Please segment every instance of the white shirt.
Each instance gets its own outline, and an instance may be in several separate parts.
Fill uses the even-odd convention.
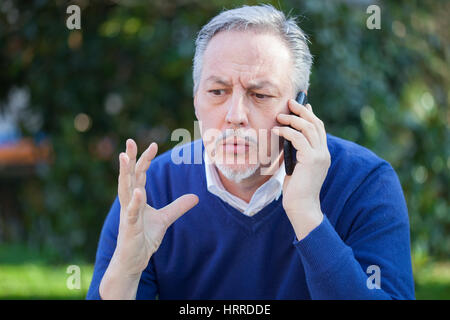
[[[204,152],[205,169],[208,191],[217,196],[221,199],[247,216],[252,216],[258,212],[274,200],[278,200],[282,192],[282,188],[285,176],[284,161],[282,164],[271,178],[258,188],[253,195],[249,203],[246,202],[227,191],[224,187],[217,172],[217,167],[210,161],[206,152]],[[206,161],[206,157],[208,157],[208,161]]]

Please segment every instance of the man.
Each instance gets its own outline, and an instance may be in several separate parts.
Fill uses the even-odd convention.
[[[182,153],[191,155],[198,149],[205,153],[201,164],[174,163],[170,151],[156,158],[157,146],[153,142],[136,161],[137,147],[133,140],[128,139],[125,153],[121,153],[118,195],[106,219],[100,238],[93,277],[87,298],[92,299],[200,299],[414,299],[414,289],[411,266],[408,214],[400,184],[395,173],[389,164],[361,146],[326,134],[323,123],[314,113],[310,104],[303,106],[294,101],[297,92],[307,92],[312,59],[303,33],[293,19],[287,19],[283,13],[268,5],[248,6],[222,12],[202,28],[197,38],[193,69],[195,114],[201,123],[202,139],[182,146]],[[297,151],[295,171],[289,177],[285,172],[282,148],[276,141],[289,140]]]

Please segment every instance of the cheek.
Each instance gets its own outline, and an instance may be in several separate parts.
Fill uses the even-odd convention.
[[[278,154],[280,150],[280,137],[276,135],[271,133],[271,129],[275,126],[279,126],[280,124],[276,119],[277,113],[272,112],[260,113],[254,112],[250,124],[253,129],[255,129],[258,135],[258,153],[262,156],[269,156],[273,153]]]
[[[214,130],[218,131],[216,130],[222,131],[224,122],[224,117],[220,114],[217,112],[211,112],[203,111],[197,113],[197,118],[201,124],[201,129],[203,133],[207,130],[211,131]]]
[[[209,103],[205,97],[200,96],[196,102],[195,111],[198,120],[203,122],[207,127],[218,128],[220,123],[222,122],[225,117],[223,113],[223,109],[219,106],[214,106]]]
[[[215,149],[215,144],[217,140],[222,134],[222,123],[217,113],[211,112],[202,111],[198,110],[197,113],[197,118],[199,122],[201,135],[203,142],[208,153],[211,158],[213,155],[212,151]]]
[[[277,113],[271,112],[263,112],[253,111],[255,112],[250,112],[249,119],[249,123],[251,127],[258,131],[261,129],[261,130],[268,131],[270,132],[271,128],[279,124],[276,119],[276,117]]]

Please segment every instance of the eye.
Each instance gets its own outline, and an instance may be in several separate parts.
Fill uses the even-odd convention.
[[[225,90],[223,89],[212,89],[214,90],[210,90],[207,92],[212,93],[213,96],[221,96],[222,94],[222,92],[223,94]]]
[[[266,100],[271,97],[271,96],[258,93],[253,93],[254,96],[259,100]]]

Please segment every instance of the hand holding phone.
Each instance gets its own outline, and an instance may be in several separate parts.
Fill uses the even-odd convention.
[[[287,175],[292,175],[294,169],[297,161],[296,160],[296,149],[295,149],[290,141],[286,139],[284,139],[283,144],[284,156],[285,170]],[[303,92],[299,92],[296,98],[296,100],[299,104],[304,105],[307,103],[307,97],[305,93]],[[291,114],[293,114],[292,111]]]
[[[283,199],[283,207],[293,227],[298,240],[302,240],[323,221],[324,214],[321,209],[320,192],[331,163],[331,158],[327,143],[327,137],[324,124],[313,112],[312,107],[306,103],[306,93],[298,93],[296,101],[300,106],[290,100],[288,107],[292,111],[291,115],[281,113],[277,115],[277,120],[283,126],[275,126],[273,132],[284,139],[283,144],[286,175],[284,180],[282,193]],[[294,170],[296,176],[292,175]],[[297,158],[300,163],[297,165]]]

